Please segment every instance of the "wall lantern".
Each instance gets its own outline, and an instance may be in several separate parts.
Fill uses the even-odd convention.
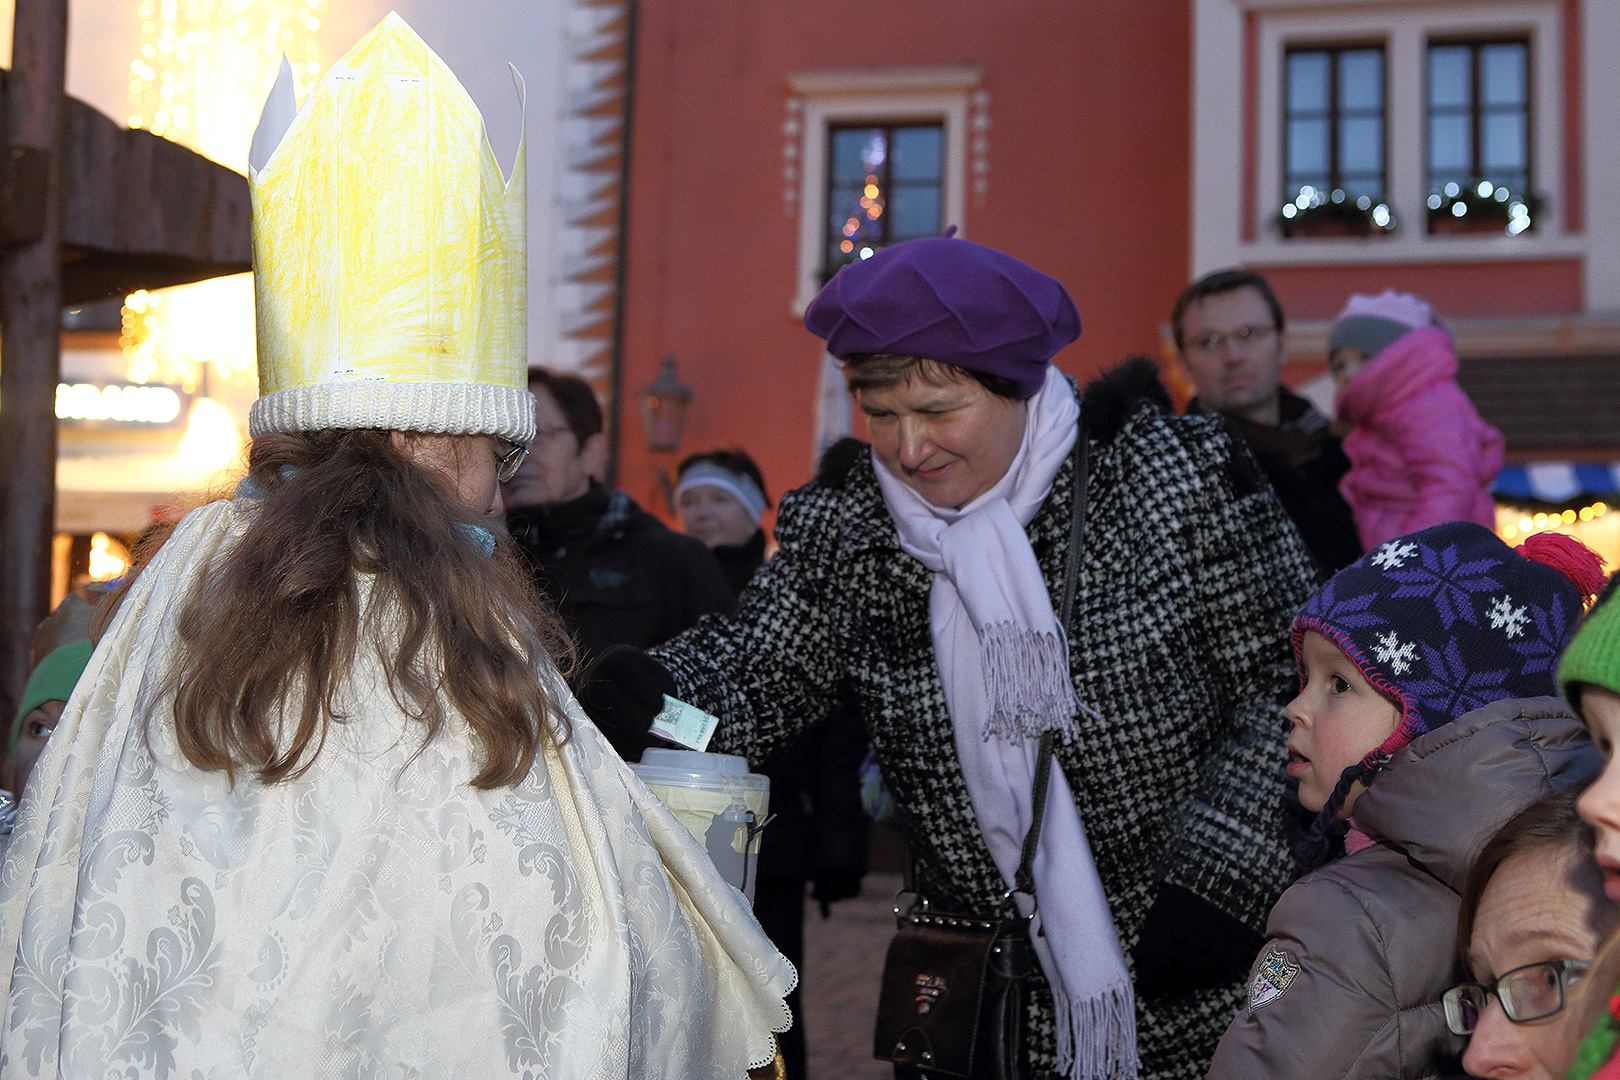
[[[673,353],[664,358],[658,377],[640,391],[643,430],[649,451],[673,452],[678,448],[683,432],[694,391],[679,380],[675,371],[676,362]]]

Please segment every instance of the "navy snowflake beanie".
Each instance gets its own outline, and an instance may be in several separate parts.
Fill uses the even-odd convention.
[[[1337,814],[1355,781],[1370,782],[1396,751],[1417,737],[1495,700],[1557,694],[1555,675],[1558,659],[1580,620],[1585,602],[1602,582],[1601,559],[1575,539],[1555,533],[1538,535],[1516,550],[1478,523],[1457,521],[1389,540],[1336,574],[1300,611],[1291,629],[1297,663],[1305,631],[1316,631],[1339,648],[1372,685],[1401,709],[1401,723],[1384,742],[1344,772],[1298,853],[1309,866],[1325,860],[1336,830],[1343,832]]]

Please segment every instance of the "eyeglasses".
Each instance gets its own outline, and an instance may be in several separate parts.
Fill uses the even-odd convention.
[[[507,442],[511,449],[497,456],[497,481],[502,482],[510,481],[526,459],[529,446]]]
[[[1490,985],[1473,983],[1463,984],[1446,991],[1442,999],[1447,1025],[1451,1032],[1458,1035],[1469,1035],[1475,1030],[1492,997],[1499,1001],[1507,1018],[1514,1023],[1525,1023],[1550,1017],[1562,1011],[1567,1005],[1567,988],[1577,982],[1591,966],[1589,962],[1564,959],[1530,964],[1508,971]]]
[[[1190,342],[1186,346],[1189,351],[1205,354],[1215,354],[1230,345],[1242,351],[1264,343],[1277,333],[1276,327],[1269,325],[1246,325],[1225,333],[1212,332]]]

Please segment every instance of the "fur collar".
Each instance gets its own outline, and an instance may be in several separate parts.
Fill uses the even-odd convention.
[[[1132,415],[1143,407],[1151,407],[1165,413],[1174,412],[1170,395],[1161,380],[1157,364],[1148,357],[1139,355],[1128,358],[1103,373],[1086,386],[1082,400],[1082,414],[1091,441],[1105,445],[1112,443]]]

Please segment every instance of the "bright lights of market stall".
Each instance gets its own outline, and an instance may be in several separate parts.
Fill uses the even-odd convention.
[[[105,581],[115,578],[124,571],[127,565],[126,559],[115,553],[114,543],[105,532],[95,532],[91,538],[88,571],[90,579],[98,581]],[[120,545],[116,551],[123,551]]]
[[[162,386],[124,385],[98,386],[86,383],[58,384],[55,401],[55,410],[58,420],[109,421],[160,424],[171,423],[179,414],[182,400],[172,388]]]
[[[1506,525],[1502,530],[1505,539],[1511,540],[1522,534],[1527,536],[1535,531],[1572,525],[1578,522],[1590,522],[1602,518],[1609,513],[1611,508],[1603,501],[1598,501],[1577,510],[1573,508],[1548,513],[1539,512],[1522,516],[1515,522]]]
[[[193,403],[186,430],[176,456],[199,476],[206,476],[233,463],[243,449],[244,441],[235,420],[225,407],[209,398],[197,398]]]

